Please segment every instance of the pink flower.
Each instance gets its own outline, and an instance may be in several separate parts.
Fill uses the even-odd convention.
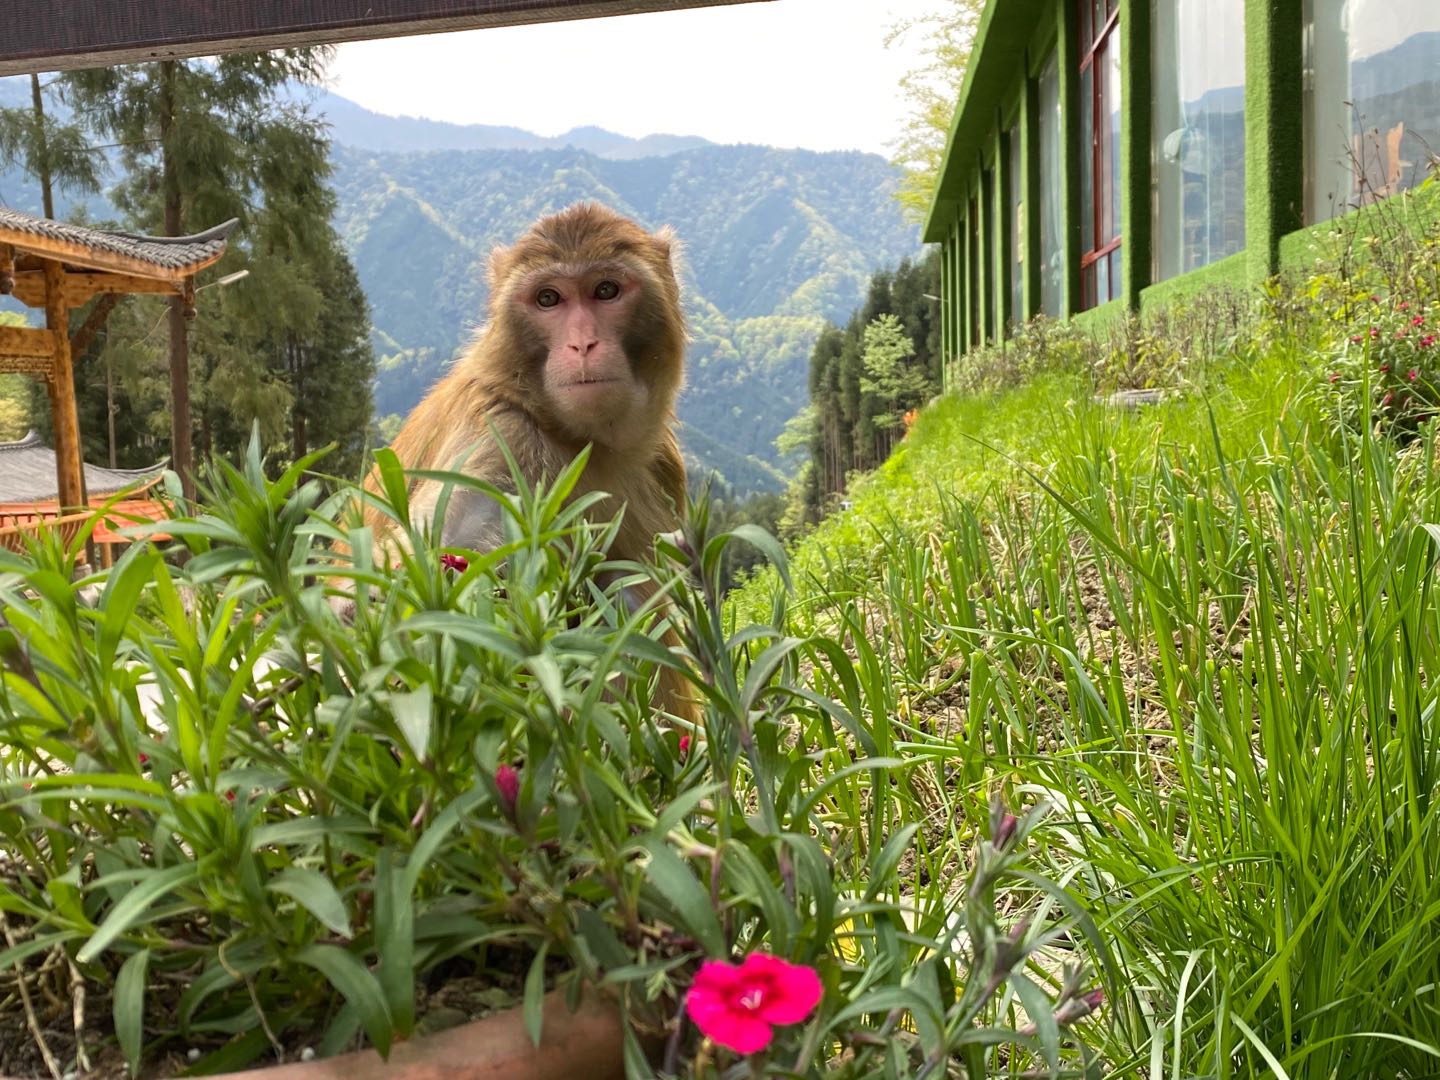
[[[1394,394],[1388,391],[1383,397],[1380,403],[1382,407],[1387,407],[1394,401]]]
[[[1387,363],[1380,365],[1379,370],[1382,374],[1388,374],[1392,369],[1390,364]]]
[[[1334,372],[1329,377],[1329,382],[1332,384],[1338,383],[1341,379],[1341,374],[1338,372]]]
[[[1434,343],[1436,339],[1435,335],[1426,335],[1420,339],[1418,343],[1420,347],[1427,348],[1431,347]]]
[[[468,561],[465,557],[448,553],[442,553],[440,556],[440,562],[443,568],[461,573],[464,573],[468,568]]]
[[[691,737],[688,733],[680,736],[678,744],[678,751],[679,757],[683,759],[688,756],[691,744]]]
[[[1408,379],[1413,382],[1418,378],[1418,370],[1413,368],[1408,371],[1407,376]]]
[[[1397,310],[1401,311],[1408,310],[1410,304],[1406,301],[1401,300],[1396,304]]]
[[[1369,329],[1369,334],[1372,339],[1380,337],[1380,329],[1376,326],[1371,326]]]
[[[497,767],[494,779],[501,798],[502,808],[507,815],[513,815],[516,802],[518,798],[520,783],[520,777],[517,769],[509,764],[502,764]]]
[[[819,974],[811,967],[791,964],[768,954],[752,953],[738,966],[722,961],[705,961],[697,973],[686,998],[686,1010],[701,1032],[713,1041],[742,1054],[751,1054],[767,1048],[773,1036],[772,1026],[800,1023],[815,1009],[824,994]]]
[[[1424,325],[1424,318],[1418,315],[1411,320],[1411,325],[1415,327],[1419,327]]]
[[[1364,336],[1360,334],[1353,334],[1349,339],[1351,343],[1358,344],[1363,342]]]

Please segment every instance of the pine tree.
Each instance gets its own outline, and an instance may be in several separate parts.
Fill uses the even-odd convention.
[[[234,216],[242,221],[242,231],[230,241],[237,254],[226,265],[242,262],[254,219],[269,203],[281,201],[304,211],[285,217],[289,227],[271,231],[269,249],[253,253],[260,259],[311,240],[325,212],[326,143],[317,122],[279,97],[286,82],[318,80],[327,51],[309,49],[260,54],[230,54],[214,59],[178,61],[70,73],[63,77],[67,96],[94,131],[118,145],[129,176],[116,193],[116,202],[138,228],[174,236],[203,229]],[[189,336],[183,298],[174,297],[168,310],[172,461],[189,496],[194,497]],[[230,335],[210,334],[218,350],[203,361],[212,390],[227,389],[237,395],[235,404],[255,406],[255,389],[275,390],[274,381],[253,369],[244,349],[233,346],[247,335],[232,326]]]
[[[96,150],[91,148],[83,130],[78,125],[59,122],[46,107],[47,86],[42,86],[39,75],[31,73],[30,78],[32,101],[30,107],[0,108],[0,168],[18,166],[35,179],[40,190],[43,213],[46,218],[55,218],[54,194],[56,189],[82,194],[98,192],[103,161]]]

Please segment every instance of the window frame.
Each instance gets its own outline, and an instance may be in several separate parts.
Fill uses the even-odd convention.
[[[1113,188],[1121,182],[1118,176],[1110,176],[1108,188],[1103,182],[1106,175],[1105,159],[1111,152],[1110,139],[1101,135],[1109,116],[1103,73],[1097,64],[1116,43],[1114,34],[1119,24],[1120,6],[1118,0],[1077,0],[1079,11],[1079,60],[1077,71],[1082,87],[1084,72],[1090,71],[1090,100],[1079,102],[1080,109],[1090,109],[1090,145],[1082,148],[1081,168],[1090,170],[1090,208],[1082,207],[1082,250],[1080,258],[1081,310],[1088,310],[1120,294],[1118,283],[1112,282],[1105,301],[1097,296],[1098,271],[1094,269],[1096,264],[1108,258],[1123,244],[1122,222],[1117,218],[1113,223],[1113,235],[1102,238],[1105,204],[1113,198]],[[1106,10],[1104,21],[1097,31],[1093,24],[1096,5]]]

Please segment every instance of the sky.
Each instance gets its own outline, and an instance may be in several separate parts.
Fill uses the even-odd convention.
[[[888,155],[907,110],[897,84],[902,74],[923,64],[923,32],[911,31],[887,49],[885,39],[893,26],[944,7],[938,0],[773,0],[680,11],[340,44],[330,71],[331,89],[373,111],[455,122],[515,126],[549,137],[589,124],[634,137],[657,133],[696,135],[718,143],[745,142],[820,150],[859,149]]]

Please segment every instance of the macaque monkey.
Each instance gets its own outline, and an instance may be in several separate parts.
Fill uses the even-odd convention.
[[[677,528],[687,500],[685,469],[673,429],[687,337],[672,260],[673,235],[667,228],[653,234],[602,206],[585,202],[540,220],[511,247],[493,251],[489,269],[491,291],[488,322],[456,364],[413,410],[390,446],[406,469],[451,469],[468,453],[462,469],[503,489],[510,485],[510,470],[498,442],[502,439],[528,481],[554,477],[588,444],[592,450],[573,497],[595,490],[611,494],[593,513],[607,521],[624,505],[623,523],[610,551],[617,559],[642,560],[651,554],[656,534]],[[487,550],[501,543],[501,507],[492,499],[468,489],[453,489],[439,538],[442,545]],[[410,491],[412,520],[433,520],[440,482],[414,478]],[[662,672],[662,703],[672,711],[687,714],[679,692],[684,680]],[[371,507],[365,517],[384,536],[383,515]]]

